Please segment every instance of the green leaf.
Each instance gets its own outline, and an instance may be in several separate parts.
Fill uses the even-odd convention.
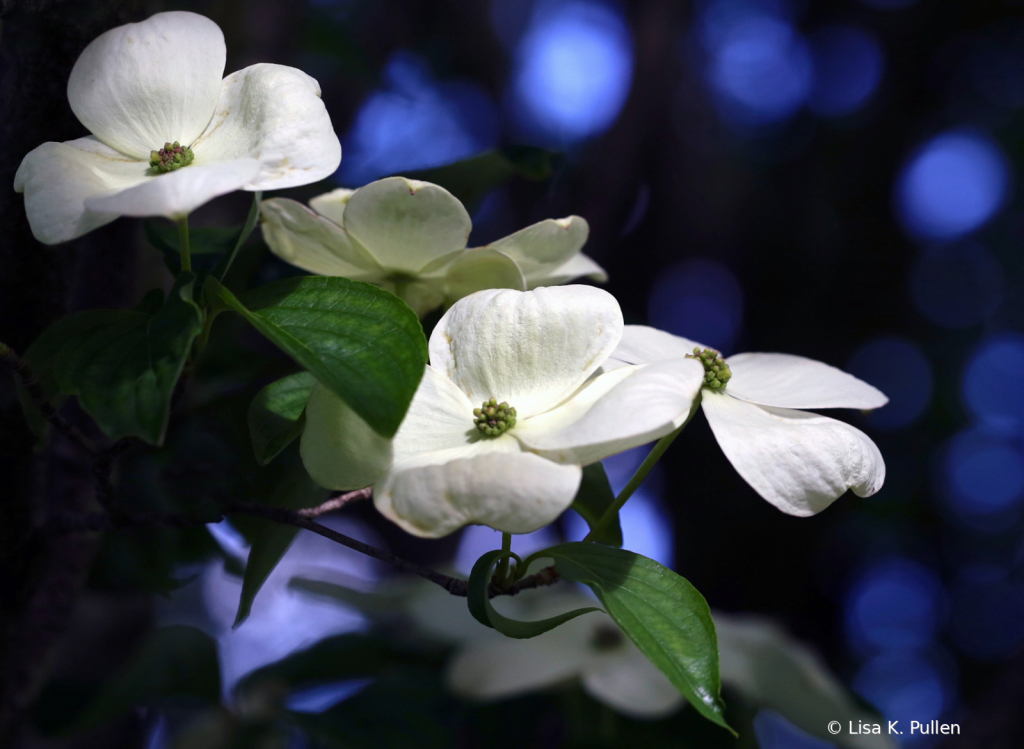
[[[584,467],[581,485],[571,506],[587,523],[592,529],[604,513],[614,502],[615,496],[602,463],[598,462]],[[621,548],[623,541],[620,521],[617,514],[614,519],[594,540],[598,543]]]
[[[202,277],[214,270],[232,249],[239,235],[239,227],[212,227],[208,228],[191,228],[189,232],[189,243],[193,272]],[[176,225],[164,220],[153,219],[142,222],[149,243],[160,252],[169,271],[176,277],[181,271],[181,264],[178,229]]]
[[[602,610],[594,607],[582,608],[542,620],[526,622],[515,620],[504,616],[496,611],[490,601],[488,593],[491,581],[493,568],[503,557],[515,555],[502,549],[486,553],[478,559],[474,566],[470,576],[467,600],[471,614],[481,623],[498,631],[511,638],[524,639],[535,637],[585,613]]]
[[[77,395],[83,409],[93,417],[103,432],[113,439],[134,436],[153,444],[162,444],[168,421],[172,395],[190,351],[192,343],[202,328],[201,311],[192,300],[193,274],[182,274],[165,302],[155,314],[133,311],[99,310],[76,313],[52,325],[29,350],[33,367],[38,366],[37,374],[45,394]]]
[[[492,190],[517,177],[535,181],[541,181],[553,175],[560,157],[557,153],[529,146],[513,146],[486,151],[464,160],[432,168],[402,173],[405,177],[429,182],[442,186],[467,206],[470,210]]]
[[[415,651],[397,645],[394,638],[360,633],[346,633],[325,638],[307,648],[251,672],[241,679],[235,689],[237,695],[258,690],[261,684],[270,683],[291,690],[309,684],[342,681],[370,676],[397,665],[416,664],[423,662],[424,658]]]
[[[238,298],[211,277],[207,279],[207,296],[240,313],[257,329],[344,401],[377,432],[386,437],[393,436],[401,422],[423,374],[427,359],[427,345],[418,317],[398,298],[372,285],[343,278],[306,276],[285,279],[253,290]]]
[[[574,542],[552,547],[534,555],[553,559],[558,573],[567,580],[588,585],[606,607],[607,611],[638,647],[670,680],[699,712],[710,720],[730,730],[723,716],[724,706],[721,697],[717,639],[709,608],[704,598],[688,581],[657,562],[629,551],[591,543]]]
[[[286,376],[267,386],[256,395],[248,410],[248,422],[255,458],[260,465],[266,465],[296,438],[301,435],[304,423],[303,412],[317,378],[307,372],[300,372]]]
[[[72,726],[72,731],[79,731],[96,726],[137,705],[147,704],[170,697],[191,697],[215,704],[219,703],[221,694],[220,673],[215,639],[195,628],[176,624],[154,630],[112,681],[108,683]]]
[[[249,615],[256,596],[268,577],[283,557],[298,532],[299,528],[262,520],[255,520],[252,525],[252,531],[249,535],[251,544],[246,563],[241,594],[234,627],[240,626]],[[287,509],[300,509],[318,505],[327,499],[329,492],[313,482],[298,460],[283,475],[266,504]]]
[[[256,191],[245,222],[238,232],[229,255],[224,256],[213,272],[218,279],[223,282],[235,259],[241,247],[252,233],[258,221],[262,192]]]

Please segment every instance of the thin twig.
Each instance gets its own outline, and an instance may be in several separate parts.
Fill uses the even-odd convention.
[[[332,497],[323,503],[315,507],[297,510],[297,514],[303,517],[310,518],[315,518],[332,511],[340,509],[354,502],[369,499],[372,495],[372,487],[364,488],[340,494]]]
[[[44,418],[58,430],[63,435],[75,442],[92,455],[96,455],[100,452],[94,442],[87,437],[75,426],[57,412],[45,397],[39,380],[27,362],[23,359],[10,347],[0,341],[0,360],[12,368],[18,376],[23,386]]]

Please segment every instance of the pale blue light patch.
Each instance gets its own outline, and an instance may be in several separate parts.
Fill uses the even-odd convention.
[[[285,702],[285,707],[290,710],[305,713],[320,713],[356,695],[372,682],[373,678],[361,678],[326,684],[322,684],[294,691],[290,694]]]
[[[887,651],[866,662],[853,681],[854,690],[879,709],[886,720],[899,720],[904,734],[899,739],[902,746],[921,746],[916,741],[922,737],[909,735],[910,721],[915,720],[922,723],[940,718],[955,705],[957,691],[955,669],[952,659],[943,651],[933,651],[927,654]]]
[[[882,77],[884,62],[882,49],[874,35],[865,29],[853,25],[838,24],[819,28],[810,35],[809,41],[814,63],[813,83],[810,91],[809,104],[812,110],[823,116],[834,117],[849,115],[865,105],[877,87]]]
[[[963,522],[978,530],[1001,532],[1020,517],[1021,506],[1024,501],[1024,454],[1014,441],[976,429],[967,429],[955,435],[942,450],[941,468],[937,477],[937,489],[958,522]]]
[[[835,745],[813,737],[793,725],[778,713],[770,710],[760,710],[754,718],[754,727],[759,749],[829,749]]]
[[[474,564],[484,553],[502,548],[502,533],[485,526],[474,525],[466,527],[462,532],[454,561],[455,570],[465,575],[470,573]],[[513,534],[511,549],[522,558],[535,551],[555,545],[560,541],[550,525],[529,534]]]
[[[1024,335],[1015,332],[994,335],[984,340],[971,357],[964,374],[961,389],[962,399],[969,412],[986,430],[1007,436],[1024,436]]]
[[[948,131],[932,139],[912,154],[899,177],[896,186],[896,200],[899,216],[907,232],[921,239],[952,239],[975,231],[992,218],[1007,200],[1010,190],[1010,169],[1003,151],[990,137],[979,131],[962,129]]]

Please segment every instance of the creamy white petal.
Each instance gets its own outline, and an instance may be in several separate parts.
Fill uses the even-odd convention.
[[[473,405],[459,388],[435,368],[428,365],[408,411],[394,439],[395,462],[402,462],[427,454],[468,446],[486,439],[474,424],[473,408],[481,404]]]
[[[850,734],[845,730],[837,735],[830,734],[826,728],[831,721],[839,721],[844,728],[860,721],[875,723],[879,718],[860,707],[819,656],[802,643],[791,637],[775,624],[759,617],[740,617],[715,612],[713,616],[719,641],[721,681],[736,691],[752,706],[774,710],[800,729],[816,737],[849,749],[887,749],[895,746],[886,735]]]
[[[401,298],[417,315],[422,316],[444,304],[445,295],[444,284],[442,280],[428,278],[426,279],[402,280],[398,281],[387,279],[376,283],[381,288]]]
[[[415,274],[434,260],[465,248],[471,225],[470,217],[460,202],[446,190],[433,184],[396,177],[375,181],[359,189],[350,198],[344,214],[345,227],[387,270]]]
[[[664,718],[678,710],[685,703],[685,699],[664,674],[646,658],[632,642],[627,641],[614,652],[599,654],[587,662],[583,669],[582,684],[585,691],[596,700],[627,716],[638,719],[653,719]],[[616,626],[608,618],[610,626]]]
[[[244,186],[248,190],[275,190],[313,183],[333,174],[341,162],[341,146],[320,96],[320,88],[316,80],[297,69],[280,65],[261,63],[240,70],[224,79],[221,94],[210,124],[193,146],[197,163],[246,157],[260,161],[260,172]]]
[[[869,496],[881,489],[885,476],[885,466],[878,448],[864,433],[840,421],[806,412],[757,406],[721,393],[705,390],[702,396],[702,407],[719,445],[736,470],[762,497],[782,511],[792,515],[807,516],[819,513],[850,488],[859,496]]]
[[[25,194],[25,210],[34,235],[41,243],[54,244],[74,239],[118,218],[118,212],[98,212],[86,208],[85,201],[89,198],[127,188],[145,181],[149,164],[124,156],[91,136],[62,143],[49,142],[41,145],[25,156],[15,175],[14,190]]]
[[[526,291],[526,283],[522,272],[516,262],[502,252],[485,248],[464,251],[449,265],[444,276],[445,296],[447,302],[452,303],[479,290],[506,288]]]
[[[150,152],[162,148],[165,142],[179,141],[183,145],[190,145],[204,131],[213,115],[220,95],[226,52],[223,34],[214,22],[202,16],[187,12],[167,12],[157,14],[144,21],[114,28],[100,35],[85,48],[73,67],[68,84],[68,97],[72,110],[85,127],[107,145],[125,154],[148,161]]]
[[[548,268],[544,267],[535,269],[526,276],[528,288],[532,289],[541,286],[561,285],[582,277],[586,277],[594,281],[603,282],[608,281],[608,275],[606,271],[588,256],[579,252],[563,264],[554,268]]]
[[[518,452],[518,443],[506,434],[457,450],[425,455],[395,466],[374,493],[375,506],[384,515],[413,535],[435,538],[446,535],[467,524],[481,524],[508,533],[530,533],[554,521],[573,501],[581,479],[582,469],[577,465],[560,465],[534,454]],[[469,457],[450,457],[472,453]]]
[[[104,195],[90,197],[85,200],[85,207],[92,211],[139,217],[149,216],[182,217],[215,197],[237,190],[251,180],[260,169],[259,162],[249,157],[232,160],[201,164],[195,163],[172,172],[148,176],[141,182],[129,188]]]
[[[766,406],[797,409],[841,408],[872,409],[884,406],[889,399],[874,387],[841,370],[818,361],[788,354],[768,353],[744,353],[728,357],[727,362],[732,372],[732,378],[728,384],[728,393],[737,398]]]
[[[651,327],[638,325],[626,325],[620,342],[612,355],[614,359],[630,364],[639,364],[656,362],[668,359],[681,358],[692,354],[695,347],[703,349],[704,345]]]
[[[566,637],[567,624],[531,639],[521,640],[508,638],[480,640],[469,644],[459,651],[448,664],[445,676],[447,684],[457,694],[466,698],[482,701],[506,699],[538,691],[579,675],[589,655],[579,642]],[[598,614],[586,614],[579,618],[584,619]]]
[[[376,483],[391,466],[393,454],[392,441],[377,433],[343,401],[319,382],[314,388],[305,409],[305,424],[300,443],[300,450],[304,466],[314,481],[326,488],[341,491],[362,488]]]
[[[589,231],[588,223],[578,215],[560,219],[548,219],[532,225],[488,245],[489,248],[503,252],[517,262],[528,277],[546,270],[550,270],[562,265],[575,255],[586,242]]]
[[[355,190],[344,188],[337,188],[331,191],[312,198],[309,202],[310,207],[318,214],[340,225],[344,222],[344,212],[350,198],[354,194]]]
[[[361,247],[336,223],[319,215],[296,201],[283,198],[274,198],[261,202],[261,227],[264,239],[274,254],[289,263],[315,274],[330,276],[340,276],[363,281],[381,281],[385,274],[368,253]]]
[[[476,405],[492,397],[508,402],[523,419],[548,410],[566,399],[603,363],[619,341],[623,326],[621,311],[614,297],[602,290],[585,286],[539,288],[535,291],[491,290],[478,292],[455,303],[438,323],[430,337],[430,362],[459,386]]]
[[[550,411],[521,421],[510,432],[532,451],[559,462],[587,465],[661,437],[679,427],[688,416],[702,385],[704,369],[696,360],[676,359],[650,365],[620,367],[593,378],[565,402]]]

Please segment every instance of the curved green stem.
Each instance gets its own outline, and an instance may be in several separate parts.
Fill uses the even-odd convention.
[[[510,556],[504,556],[499,565],[497,581],[502,589],[507,583],[509,562]],[[507,552],[511,552],[511,534],[502,532],[502,551]]]
[[[666,450],[689,423],[696,411],[701,399],[699,393],[686,419],[680,427],[659,440],[627,484],[583,540],[584,542],[593,541],[612,521],[626,502],[641,484]]]
[[[182,272],[189,272],[192,270],[190,248],[188,222],[187,215],[177,221],[178,232],[179,236],[179,248],[181,259],[181,268]]]

